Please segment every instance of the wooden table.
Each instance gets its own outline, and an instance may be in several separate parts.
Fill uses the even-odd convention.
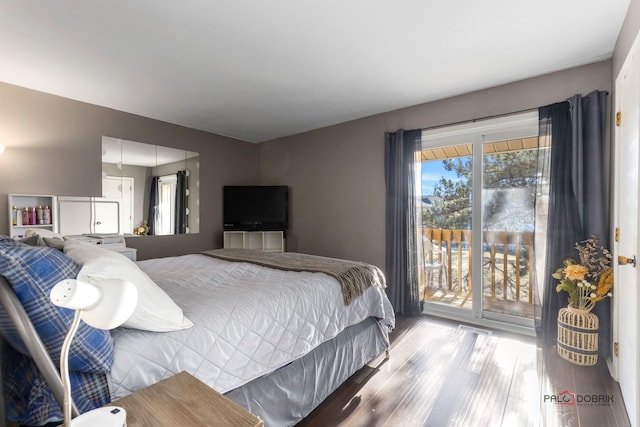
[[[264,425],[262,420],[231,400],[227,398],[186,372],[182,372],[111,403],[110,405],[123,407],[127,413],[127,427],[138,427],[185,426],[194,427],[235,426],[260,427]]]

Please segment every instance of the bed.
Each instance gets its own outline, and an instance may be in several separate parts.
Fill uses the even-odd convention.
[[[147,278],[181,310],[172,327],[159,324],[156,318],[147,323],[164,331],[146,330],[144,323],[152,313],[133,319],[134,325],[126,325],[96,339],[98,346],[112,348],[111,359],[85,362],[99,366],[79,369],[74,383],[89,390],[89,397],[73,394],[80,412],[121,397],[182,371],[190,373],[263,419],[268,426],[293,426],[307,415],[352,374],[389,349],[388,335],[395,325],[393,310],[384,290],[384,278],[379,269],[370,265],[302,255],[295,265],[287,267],[275,262],[222,250],[142,261],[134,263],[118,254],[83,246],[61,252],[50,247],[17,248],[0,237],[0,254],[40,251],[39,257],[61,259],[76,266],[66,273],[88,281],[119,271],[121,262]],[[36,373],[55,390],[59,386],[46,361]],[[58,405],[48,404],[49,410],[37,416],[40,422],[60,419]],[[24,349],[3,331],[4,338],[12,344],[8,350],[20,353],[43,353],[37,349]],[[338,269],[309,266],[310,261],[338,263]],[[16,417],[15,396],[10,396],[6,415]],[[40,347],[47,348],[55,361],[56,355],[49,336]],[[354,287],[341,273],[353,276],[356,271],[358,285]],[[171,311],[166,311],[158,316],[164,320],[171,318]],[[49,390],[48,402],[57,403],[55,395]],[[292,254],[277,257],[298,257]]]

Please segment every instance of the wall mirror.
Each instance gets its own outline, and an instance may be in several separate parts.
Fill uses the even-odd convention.
[[[102,142],[102,198],[93,198],[98,203],[94,203],[94,228],[104,231],[117,229],[123,234],[154,235],[191,234],[199,232],[199,153],[173,148],[132,141],[103,135]],[[118,203],[118,214],[114,215],[113,201]]]

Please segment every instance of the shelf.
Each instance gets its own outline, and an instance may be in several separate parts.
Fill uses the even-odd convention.
[[[223,248],[249,249],[278,252],[283,252],[285,249],[284,231],[225,231],[223,234]]]
[[[14,194],[8,194],[8,211],[9,233],[10,237],[17,238],[22,238],[28,229],[39,229],[48,230],[53,232],[57,232],[57,209],[56,196],[52,195],[15,194]],[[49,207],[49,223],[45,224],[27,224],[23,223],[22,213],[22,209],[32,207]],[[13,206],[18,208],[16,220],[16,224],[13,223]],[[36,222],[38,222],[37,213],[36,215]]]

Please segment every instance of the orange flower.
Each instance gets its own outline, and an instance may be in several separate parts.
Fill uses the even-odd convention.
[[[565,267],[565,273],[568,279],[573,280],[584,280],[585,277],[589,272],[587,268],[579,264],[575,264]]]
[[[610,291],[613,286],[613,270],[610,268],[601,275],[597,288],[595,295],[591,297],[592,304],[603,299],[610,295]]]

